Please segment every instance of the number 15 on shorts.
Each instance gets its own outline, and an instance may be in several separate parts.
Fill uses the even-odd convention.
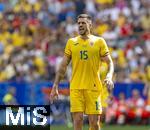
[[[98,110],[100,109],[99,106],[99,102],[97,101],[95,101],[95,106],[97,111]]]

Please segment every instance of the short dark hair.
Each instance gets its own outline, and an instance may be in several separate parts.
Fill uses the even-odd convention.
[[[87,18],[88,20],[92,20],[92,17],[90,15],[86,14],[82,14],[78,15],[77,19],[82,18]]]

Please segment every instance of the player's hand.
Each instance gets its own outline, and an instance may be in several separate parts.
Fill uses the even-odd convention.
[[[50,96],[50,101],[52,104],[54,100],[58,99],[58,94],[59,96],[58,89],[58,85],[56,85],[54,84],[51,91]]]
[[[105,84],[107,88],[110,94],[111,92],[112,94],[113,87],[114,89],[114,84],[112,80],[110,78],[106,78],[104,81],[104,86]]]

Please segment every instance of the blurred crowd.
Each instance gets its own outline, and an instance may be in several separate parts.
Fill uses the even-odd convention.
[[[113,97],[112,101],[110,102],[109,103],[107,109],[106,107],[106,111],[105,122],[108,124],[117,124],[121,125],[126,124],[150,124],[150,100],[144,100],[140,94],[139,90],[135,89],[133,89],[132,93],[130,98],[126,98],[124,93],[120,93],[118,98]]]
[[[62,58],[64,48],[68,38],[76,36],[78,32],[76,21],[76,16],[81,13],[87,13],[91,15],[93,19],[93,34],[104,37],[109,46],[111,55],[115,65],[115,73],[114,80],[120,82],[150,82],[150,4],[148,0],[0,0],[0,81],[24,81],[53,80],[59,64]],[[105,76],[107,69],[106,63],[101,63],[101,78]],[[71,73],[70,69],[68,69],[65,80],[69,80]]]

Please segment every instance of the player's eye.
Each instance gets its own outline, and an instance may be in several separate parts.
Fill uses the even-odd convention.
[[[78,22],[79,26],[81,23],[82,25],[86,23],[84,22]]]

